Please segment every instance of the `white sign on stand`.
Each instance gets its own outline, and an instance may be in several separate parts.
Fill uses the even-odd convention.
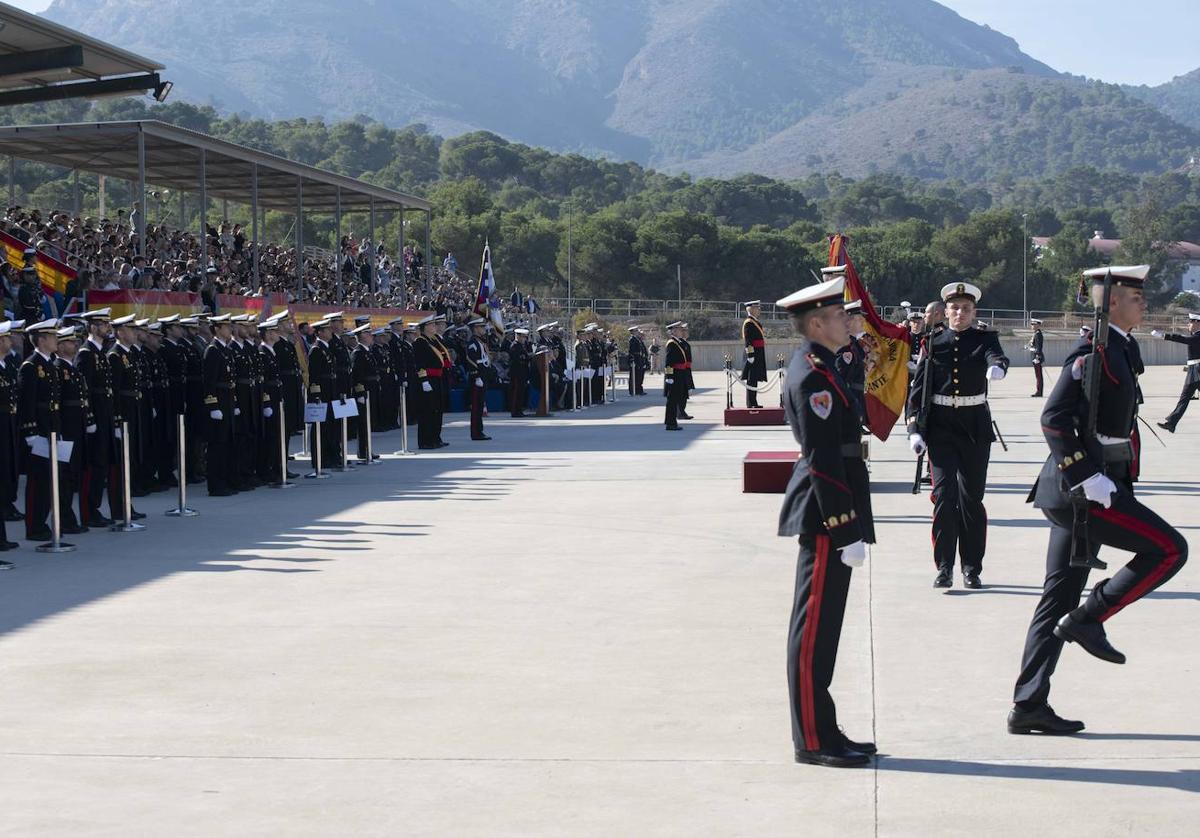
[[[325,403],[307,403],[305,406],[304,420],[306,424],[326,421],[328,417],[328,405]]]

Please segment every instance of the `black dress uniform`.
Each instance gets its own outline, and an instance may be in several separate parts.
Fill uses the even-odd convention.
[[[354,347],[352,355],[352,376],[354,397],[358,405],[358,415],[355,420],[359,460],[366,462],[370,456],[368,442],[369,438],[367,421],[368,411],[376,412],[379,401],[379,390],[380,378],[374,355],[370,349],[361,343]],[[372,423],[376,419],[372,415]]]
[[[282,408],[288,436],[303,432],[304,414],[303,406],[305,402],[302,377],[297,349],[291,338],[286,336],[281,336],[274,346],[273,351],[279,371],[279,376],[282,383]]]
[[[69,361],[55,356],[54,365],[59,375],[61,396],[60,413],[60,439],[74,444],[68,461],[60,463],[59,472],[60,496],[60,523],[63,532],[71,533],[83,532],[79,521],[86,521],[89,511],[80,494],[80,509],[78,520],[72,507],[76,491],[80,489],[85,457],[84,446],[98,431],[88,397],[88,383],[79,369]]]
[[[205,406],[208,412],[207,443],[207,487],[210,496],[224,496],[236,493],[238,482],[234,423],[237,404],[235,394],[237,374],[231,344],[224,344],[215,338],[206,348],[202,363]]]
[[[960,556],[963,576],[977,577],[982,570],[986,545],[987,519],[983,501],[990,458],[990,445],[995,441],[987,399],[987,370],[994,365],[1006,371],[1008,367],[997,333],[973,326],[958,332],[946,327],[937,327],[924,351],[933,353],[931,364],[921,361],[913,381],[909,403],[909,434],[918,433],[917,416],[924,402],[925,387],[933,388],[924,435],[933,476],[933,552],[940,579],[953,571],[956,556]]]
[[[630,395],[644,395],[644,379],[649,357],[644,340],[637,334],[630,334],[628,349],[629,377],[629,385],[628,389]]]
[[[263,342],[258,348],[263,379],[262,386],[263,436],[259,447],[257,473],[259,480],[265,483],[278,483],[280,478],[281,436],[280,422],[286,421],[282,409],[284,399],[284,382],[280,374],[279,356],[274,348]],[[274,344],[276,348],[287,341],[281,339]],[[265,416],[268,411],[271,415]]]
[[[155,490],[155,474],[157,438],[155,424],[155,410],[154,401],[156,384],[154,371],[147,352],[141,345],[131,346],[130,359],[138,370],[138,381],[141,397],[137,402],[140,434],[135,438],[137,445],[132,448],[133,496],[142,496]]]
[[[1193,396],[1200,388],[1200,331],[1187,335],[1171,333],[1163,335],[1164,339],[1172,342],[1181,343],[1187,346],[1188,356],[1184,386],[1176,406],[1164,421],[1158,424],[1168,431],[1173,432],[1186,411]]]
[[[530,371],[530,363],[531,357],[528,343],[515,340],[508,346],[510,387],[509,402],[512,417],[523,417],[527,399],[527,388]]]
[[[125,475],[123,468],[123,442],[117,440],[108,482],[109,506],[114,518],[124,509],[124,488],[126,479],[130,481],[131,487],[135,485],[134,453],[140,449],[145,428],[142,424],[142,413],[143,389],[141,367],[136,361],[134,350],[116,341],[108,355],[116,407],[114,419],[116,423],[115,432],[120,432],[124,420],[130,453],[130,475]]]
[[[1028,345],[1031,355],[1031,361],[1034,371],[1036,388],[1032,397],[1042,397],[1044,384],[1043,375],[1043,367],[1045,360],[1043,348],[1044,344],[1044,335],[1039,328],[1033,334]]]
[[[752,316],[747,316],[742,325],[742,342],[745,348],[745,360],[741,375],[741,378],[750,388],[767,380],[765,333],[760,321]],[[756,390],[746,388],[746,408],[759,408],[759,404]]]
[[[27,441],[31,437],[45,437],[48,441],[50,432],[61,433],[61,378],[52,360],[35,349],[20,367],[18,389],[19,394],[18,413],[21,436]],[[39,456],[27,449],[26,490],[26,539],[43,541],[51,536],[46,520],[51,508],[51,461],[48,456]],[[60,509],[69,504],[69,496],[63,496],[64,482],[60,481]]]
[[[846,384],[860,417],[860,422],[865,424],[867,419],[865,393],[866,363],[867,354],[862,344],[856,337],[851,335],[848,344],[840,350],[836,357],[836,369]]]
[[[19,365],[12,355],[0,360],[0,443],[0,508],[0,518],[16,520],[15,503],[22,459],[21,455],[26,445],[20,435],[16,416],[19,398],[18,381]]]
[[[1028,631],[1021,669],[1014,692],[1015,709],[1029,713],[1045,707],[1063,640],[1054,629],[1066,617],[1073,625],[1066,627],[1069,635],[1083,630],[1085,637],[1068,636],[1086,642],[1088,633],[1104,637],[1100,625],[1174,576],[1187,561],[1187,542],[1178,531],[1133,496],[1138,467],[1136,432],[1140,355],[1136,341],[1112,327],[1103,360],[1095,438],[1086,437],[1088,405],[1081,379],[1085,360],[1091,350],[1090,337],[1083,339],[1069,356],[1041,414],[1043,433],[1050,451],[1030,498],[1051,523],[1044,589]],[[1096,583],[1084,604],[1078,603],[1090,570],[1070,565],[1073,516],[1069,491],[1101,473],[1117,484],[1108,509],[1095,502],[1087,505],[1088,542],[1134,553],[1132,560],[1113,575]]]
[[[441,380],[444,374],[442,356],[430,336],[420,335],[413,346],[419,397],[417,402],[418,438],[418,448],[423,449],[434,449],[440,447],[440,431],[442,408]]]
[[[690,397],[690,393],[695,387],[692,369],[693,356],[690,342],[684,338],[677,338],[682,347],[685,356],[686,364],[683,375],[685,381],[685,385],[681,392],[681,397],[678,412],[679,418],[688,419],[693,418],[686,411],[686,406]]]
[[[786,415],[802,452],[790,479],[780,515],[778,535],[800,537],[793,607],[789,627],[787,668],[794,747],[799,752],[838,752],[854,747],[838,728],[835,704],[830,691],[852,569],[841,560],[841,549],[858,542],[875,542],[868,471],[861,457],[861,425],[851,394],[835,367],[835,354],[824,347],[806,342],[793,357],[788,368],[784,401]]]
[[[688,363],[682,340],[673,336],[667,342],[664,363],[664,386],[666,394],[665,425],[667,430],[680,430],[678,420],[686,392],[687,380],[686,375]]]
[[[393,365],[393,355],[390,349],[391,338],[385,343],[382,334],[377,334],[371,350],[379,375],[379,397],[377,405],[373,404],[373,420],[376,430],[383,432],[394,430],[398,427],[397,418],[399,405],[397,381]]]
[[[186,348],[180,343],[170,338],[164,338],[158,350],[159,359],[165,368],[166,380],[166,422],[165,431],[168,443],[167,451],[162,454],[159,477],[161,481],[169,485],[175,485],[173,470],[177,464],[179,452],[179,416],[185,417],[184,445],[186,450],[188,443],[187,436],[188,355]]]
[[[198,340],[188,339],[179,344],[184,360],[186,381],[185,390],[185,454],[187,462],[187,478],[189,483],[205,482],[205,451],[207,443],[208,410],[204,402],[203,359],[205,348]]]
[[[590,365],[593,371],[593,377],[591,381],[591,399],[593,404],[601,404],[605,403],[604,371],[605,359],[603,343],[599,337],[593,337],[589,343]]]
[[[340,428],[332,419],[332,411],[328,406],[333,400],[338,399],[335,366],[330,344],[321,339],[316,339],[312,345],[308,359],[309,371],[309,386],[308,403],[326,403],[326,415],[321,425],[320,441],[314,441],[311,446],[314,472],[316,468],[316,455],[317,445],[321,446],[321,464],[323,469],[331,468],[341,462]]]
[[[472,440],[483,441],[491,438],[484,432],[483,417],[488,382],[493,374],[490,364],[490,358],[484,343],[480,338],[472,336],[466,347],[465,361],[468,378],[467,388],[470,395],[470,431]]]
[[[234,488],[241,491],[254,489],[260,482],[255,472],[258,460],[259,434],[260,423],[258,419],[260,399],[256,397],[256,363],[253,357],[257,352],[252,345],[234,338],[227,347],[227,352],[231,355],[235,376],[235,409],[233,418],[235,467]]]
[[[158,350],[146,349],[144,355],[152,383],[152,413],[153,459],[150,465],[151,485],[155,491],[177,485],[174,472],[178,442],[177,435],[177,420],[173,410],[169,368],[160,346]]]
[[[76,367],[87,383],[87,395],[97,428],[96,433],[89,435],[85,442],[85,459],[80,486],[81,522],[87,526],[104,526],[112,522],[101,514],[100,507],[111,470],[119,458],[119,444],[115,436],[116,429],[120,426],[119,413],[116,408],[114,384],[110,362],[101,345],[90,337],[81,345],[76,357]],[[110,503],[110,513],[116,514],[117,508]]]

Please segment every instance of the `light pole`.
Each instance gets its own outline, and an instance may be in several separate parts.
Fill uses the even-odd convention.
[[[677,262],[677,280],[678,294],[679,316],[682,320],[682,290],[681,267]]]
[[[1023,230],[1022,253],[1022,274],[1023,296],[1023,307],[1024,325],[1029,326],[1029,310],[1027,298],[1027,258],[1029,247],[1029,243],[1027,229],[1027,223],[1028,213],[1022,213]]]
[[[572,299],[572,257],[573,243],[572,239],[573,227],[572,205],[568,202],[567,206],[568,214],[568,305],[568,316],[572,318],[571,329],[574,330]]]

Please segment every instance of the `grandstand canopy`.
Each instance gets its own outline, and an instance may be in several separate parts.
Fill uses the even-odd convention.
[[[4,3],[0,3],[0,106],[78,98],[131,95],[150,92],[161,100],[165,97],[171,86],[160,79],[161,64],[95,39]]]
[[[401,209],[431,211],[431,205],[423,199],[216,138],[202,133],[157,121],[140,121],[0,127],[0,154],[140,183],[144,172],[144,183],[259,207],[291,212],[333,212],[340,206],[342,212],[395,211]]]

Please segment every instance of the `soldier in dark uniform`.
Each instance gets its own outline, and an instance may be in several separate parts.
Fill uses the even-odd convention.
[[[328,348],[333,362],[334,378],[334,392],[328,400],[344,400],[350,397],[352,385],[352,361],[350,349],[344,337],[344,312],[335,312],[327,317],[331,327],[331,335],[328,341]],[[325,461],[325,466],[330,467],[343,462],[343,453],[341,447],[341,422],[347,423],[347,440],[351,437],[348,419],[332,420],[328,422],[332,431],[336,431],[337,443],[337,458]]]
[[[476,318],[467,323],[472,331],[472,336],[467,344],[464,357],[468,379],[471,440],[484,441],[492,439],[484,432],[483,417],[487,387],[494,374],[489,353],[483,339],[487,326],[487,321],[482,318]]]
[[[746,391],[746,408],[760,408],[756,392],[753,387],[767,380],[765,337],[765,332],[760,320],[761,312],[761,301],[755,300],[744,303],[747,314],[742,326],[742,340],[745,350],[745,361],[740,378],[748,385]]]
[[[413,346],[416,375],[419,385],[419,396],[417,404],[418,430],[418,447],[423,450],[430,450],[442,447],[439,431],[443,405],[440,382],[444,374],[443,357],[435,342],[436,323],[433,316],[419,322],[420,332]]]
[[[304,426],[304,407],[305,399],[303,377],[298,350],[293,338],[293,322],[287,309],[270,317],[277,325],[279,339],[273,343],[273,350],[282,384],[282,399],[281,406],[284,418],[287,437],[302,433]]]
[[[529,331],[523,328],[516,328],[514,339],[508,348],[510,385],[509,404],[512,417],[520,418],[525,416],[524,410],[527,400],[527,388],[530,371],[530,349],[528,341]]]
[[[854,401],[862,423],[866,423],[866,410],[865,387],[867,353],[860,341],[863,329],[862,300],[856,300],[843,305],[847,315],[849,336],[847,344],[840,349],[836,358],[836,370],[848,386],[849,393]]]
[[[875,542],[868,473],[862,458],[860,418],[845,383],[835,368],[836,352],[847,343],[849,333],[843,305],[844,276],[800,290],[776,303],[791,313],[793,325],[804,341],[791,360],[787,373],[783,407],[802,452],[789,481],[779,519],[778,535],[800,537],[793,607],[789,625],[787,671],[796,762],[835,767],[865,765],[876,751],[875,743],[851,741],[838,727],[835,704],[830,692],[852,568],[862,566],[867,557],[866,544]]]
[[[26,250],[27,265],[22,270],[20,276],[20,284],[17,290],[16,308],[18,318],[26,324],[34,324],[43,320],[45,310],[43,305],[45,297],[36,269],[28,263],[30,256],[30,251]],[[32,351],[31,336],[27,336],[25,342],[25,351],[27,355]],[[33,251],[33,258],[36,258],[36,251]]]
[[[88,311],[83,316],[86,325],[87,335],[76,356],[76,367],[87,383],[87,395],[98,431],[86,438],[80,489],[80,517],[82,525],[92,528],[106,527],[114,521],[101,513],[100,508],[111,470],[119,457],[120,451],[116,434],[119,424],[112,371],[104,342],[111,336],[110,308]],[[110,513],[117,511],[110,504]]]
[[[585,329],[579,329],[575,332],[576,337],[573,347],[574,357],[571,384],[571,392],[570,407],[582,407],[585,403],[585,388],[590,386],[586,380],[584,370],[590,369],[589,348]]]
[[[158,442],[155,425],[156,411],[154,400],[156,383],[155,372],[143,344],[149,319],[143,318],[134,320],[133,341],[130,345],[130,359],[138,371],[138,386],[141,397],[135,406],[139,413],[139,426],[141,433],[132,441],[138,443],[131,447],[131,460],[133,497],[141,497],[157,490],[155,483],[156,446]]]
[[[976,286],[961,282],[947,284],[940,293],[947,305],[948,328],[938,328],[929,336],[926,351],[932,351],[932,362],[920,364],[911,388],[908,411],[910,448],[918,455],[928,449],[933,476],[933,551],[937,571],[934,587],[950,588],[956,556],[960,556],[965,587],[978,590],[986,546],[987,518],[983,502],[991,445],[995,441],[987,399],[987,382],[1005,378],[1009,364],[995,332],[973,327],[975,305],[982,293]],[[932,388],[928,417],[923,417],[925,388]],[[924,421],[924,434],[919,432]]]
[[[16,455],[17,412],[18,394],[15,377],[10,377],[7,372],[12,362],[6,358],[12,343],[11,331],[12,322],[0,322],[0,494],[4,499],[15,498],[18,475]],[[4,521],[7,517],[0,514],[0,553],[19,547],[17,542],[8,541]],[[12,563],[0,560],[0,570],[12,569]]]
[[[250,491],[262,484],[255,473],[258,461],[259,423],[257,417],[260,399],[256,398],[255,361],[252,356],[258,351],[246,341],[247,330],[257,327],[248,323],[249,315],[235,315],[230,318],[232,334],[227,350],[235,375],[235,405],[233,413],[234,453],[235,468],[232,487],[239,491]]]
[[[1200,390],[1200,314],[1191,313],[1189,317],[1189,334],[1163,333],[1157,330],[1152,331],[1152,336],[1169,341],[1184,344],[1187,348],[1188,358],[1186,364],[1186,372],[1184,386],[1176,406],[1164,421],[1155,424],[1173,434],[1196,392]]]
[[[174,475],[175,459],[174,452],[177,446],[176,419],[172,412],[169,369],[165,358],[161,352],[161,325],[156,322],[148,324],[142,338],[146,368],[151,381],[153,457],[149,465],[151,480],[150,486],[152,491],[160,491],[178,485]]]
[[[19,369],[18,386],[18,421],[26,446],[26,540],[48,541],[52,536],[46,519],[51,510],[51,458],[54,452],[34,453],[40,437],[48,445],[50,432],[61,433],[61,378],[54,364],[53,357],[57,347],[58,320],[50,319],[26,326],[25,332],[34,347]],[[60,481],[60,508],[70,503],[69,497],[62,498],[63,481]]]
[[[404,393],[404,402],[403,407],[409,425],[416,425],[419,403],[422,390],[415,358],[415,343],[420,333],[420,326],[415,322],[404,325],[402,332],[402,339],[398,341],[401,364],[399,368],[401,375],[400,383]]]
[[[88,511],[80,497],[80,515],[77,519],[73,506],[75,496],[80,487],[83,468],[85,440],[90,441],[98,431],[88,398],[89,384],[76,365],[82,326],[70,326],[58,330],[57,356],[54,363],[60,378],[61,397],[60,414],[60,447],[64,440],[73,444],[69,460],[59,463],[60,505],[60,531],[66,534],[79,534],[88,531],[79,521],[86,521]]]
[[[436,417],[437,438],[439,446],[444,447],[448,445],[442,437],[444,414],[450,410],[450,397],[452,369],[452,362],[449,349],[442,337],[447,327],[447,321],[445,315],[437,315],[434,319],[434,328],[432,333],[426,335],[439,355],[443,369],[442,376],[433,382],[436,389],[440,391],[440,400],[441,408]]]
[[[1031,318],[1030,323],[1034,331],[1027,347],[1031,354],[1031,361],[1034,371],[1036,386],[1032,398],[1043,398],[1043,367],[1045,359],[1043,350],[1044,340],[1042,329],[1042,320]]]
[[[234,418],[237,407],[235,392],[237,385],[237,375],[231,342],[233,330],[229,315],[209,316],[208,323],[214,339],[206,347],[202,362],[204,404],[208,411],[207,446],[207,483],[209,497],[231,496],[237,493],[238,479],[236,462]]]
[[[666,398],[665,421],[665,428],[669,431],[681,430],[678,419],[687,384],[687,380],[684,374],[687,367],[687,359],[681,337],[682,323],[677,321],[667,326],[669,338],[667,342],[664,360],[664,385]]]
[[[258,350],[260,357],[259,368],[263,376],[261,411],[263,419],[263,428],[258,454],[257,475],[260,481],[272,484],[279,483],[281,472],[281,456],[286,456],[280,444],[286,445],[286,427],[281,430],[280,423],[286,419],[283,412],[284,388],[285,384],[280,373],[278,347],[285,342],[280,336],[279,321],[273,317],[258,324],[257,328],[260,336]],[[289,473],[288,477],[296,476]]]
[[[630,334],[627,352],[629,369],[629,382],[628,389],[629,395],[644,395],[643,385],[646,368],[648,364],[648,354],[640,326],[634,326],[629,329]]]
[[[181,318],[182,337],[178,340],[185,363],[186,384],[185,389],[186,432],[185,451],[187,462],[187,483],[194,484],[206,482],[205,465],[206,460],[205,451],[207,444],[208,410],[204,403],[203,370],[203,357],[206,345],[199,337],[201,319],[197,316]]]
[[[349,333],[357,340],[352,355],[352,376],[353,394],[358,407],[358,415],[355,419],[356,435],[358,442],[358,458],[360,462],[369,462],[369,458],[378,459],[379,455],[370,454],[367,416],[371,415],[372,424],[376,421],[377,406],[380,400],[380,377],[374,354],[371,350],[374,338],[369,322],[358,326]]]
[[[692,349],[688,340],[689,328],[687,322],[681,323],[677,340],[682,346],[686,361],[683,375],[685,382],[681,395],[681,400],[678,411],[678,418],[689,420],[695,417],[686,412],[686,406],[690,396],[690,391],[695,388],[694,379],[692,371]]]
[[[178,484],[172,471],[179,459],[179,417],[183,416],[185,421],[184,434],[185,464],[187,461],[186,450],[191,446],[187,425],[188,373],[188,350],[184,328],[180,323],[180,316],[176,314],[158,319],[158,325],[162,332],[162,338],[158,350],[159,359],[165,367],[166,379],[166,420],[164,426],[168,447],[161,459],[160,478],[170,487]]]
[[[326,404],[325,417],[322,422],[319,441],[315,435],[311,444],[314,472],[316,468],[316,451],[319,444],[322,468],[331,468],[341,460],[340,429],[333,420],[329,403],[338,398],[335,365],[332,349],[333,329],[331,321],[322,319],[311,324],[315,338],[310,348],[308,360],[309,377],[308,404]]]
[[[109,508],[114,518],[123,513],[125,484],[128,479],[132,487],[135,475],[134,466],[134,454],[142,444],[142,437],[147,429],[143,426],[141,405],[143,398],[142,368],[135,355],[137,338],[134,315],[127,315],[110,321],[115,330],[115,340],[108,352],[108,364],[110,369],[115,403],[114,413],[116,444],[108,482]],[[124,472],[123,447],[127,442],[130,453],[130,474]],[[128,440],[123,440],[123,429],[128,435]]]
[[[1137,427],[1138,373],[1142,366],[1139,347],[1130,332],[1142,323],[1146,309],[1144,285],[1149,265],[1085,271],[1084,283],[1103,283],[1108,269],[1112,272],[1110,327],[1099,383],[1094,437],[1088,432],[1089,396],[1083,384],[1091,350],[1091,337],[1083,338],[1067,359],[1040,418],[1050,451],[1030,498],[1051,523],[1045,582],[1028,633],[1008,724],[1009,733],[1072,734],[1084,729],[1084,723],[1060,718],[1049,706],[1050,683],[1064,642],[1077,642],[1088,653],[1111,663],[1125,663],[1125,656],[1110,645],[1104,628],[1108,620],[1173,577],[1187,561],[1188,545],[1182,534],[1134,497],[1134,484],[1138,471],[1138,452],[1133,440]],[[1091,593],[1081,605],[1079,600],[1088,580],[1089,568],[1071,565],[1074,523],[1072,492],[1086,497],[1086,535],[1093,559],[1101,545],[1135,554],[1127,565],[1092,586]],[[1103,285],[1091,288],[1093,304],[1101,304]]]
[[[398,426],[396,419],[398,412],[398,386],[392,362],[393,356],[390,348],[392,333],[388,328],[379,328],[371,331],[374,339],[371,350],[380,377],[379,390],[379,404],[374,409],[376,414],[372,421],[379,421],[375,428],[381,432],[395,430]]]

